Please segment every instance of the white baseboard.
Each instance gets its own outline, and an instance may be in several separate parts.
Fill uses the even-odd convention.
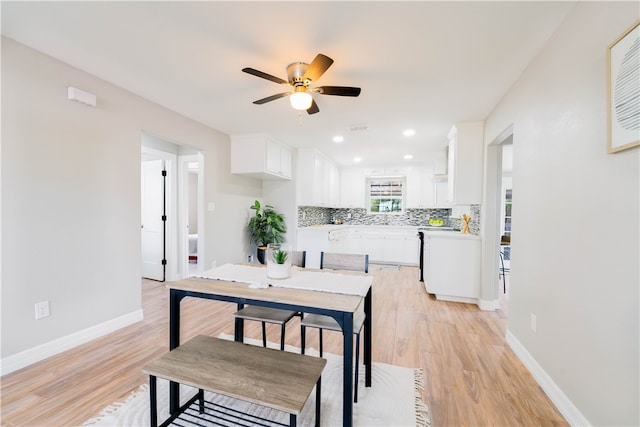
[[[130,313],[88,328],[21,352],[4,358],[0,360],[0,375],[5,375],[80,345],[137,322],[143,320],[143,311],[140,309]]]
[[[537,362],[535,359],[511,332],[507,329],[506,334],[506,342],[530,372],[543,390],[565,418],[571,426],[591,426],[592,424],[587,419],[563,392],[552,379]]]

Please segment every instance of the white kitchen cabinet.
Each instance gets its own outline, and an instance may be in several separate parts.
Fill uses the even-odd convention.
[[[404,263],[404,244],[405,244],[403,231],[399,230],[391,230],[389,231],[383,231],[381,234],[382,241],[381,250],[381,257],[379,261],[395,263]]]
[[[340,225],[325,225],[321,226],[303,227],[298,229],[297,238],[297,250],[307,250],[307,267],[318,268],[320,252],[327,251],[341,253],[368,254],[370,262],[381,262],[408,265],[419,265],[419,241],[417,237],[417,227],[356,226]]]
[[[302,206],[337,207],[340,196],[340,175],[338,167],[331,160],[315,149],[298,149],[298,163],[297,186],[298,204]]]
[[[394,263],[406,265],[418,265],[419,261],[419,241],[417,237],[417,227],[396,227],[374,226],[370,227],[364,226],[351,226],[349,234],[349,253],[368,254],[370,262],[375,262]]]
[[[481,265],[481,241],[479,237],[459,234],[442,234],[426,232],[424,256],[425,266],[425,286],[428,293],[435,295],[437,299],[478,304],[480,295]]]
[[[420,247],[420,242],[418,238],[417,232],[417,228],[415,229],[407,230],[403,231],[404,242],[403,243],[403,254],[402,259],[404,264],[413,265],[419,265]]]
[[[445,175],[434,175],[434,189],[435,193],[434,197],[435,203],[434,207],[439,208],[451,208],[451,204],[449,200],[448,183],[448,177]]]
[[[348,243],[348,230],[347,226],[336,226],[329,225],[323,226],[302,227],[297,229],[296,244],[296,249],[300,251],[306,251],[306,268],[320,268],[320,253],[329,251],[334,252],[346,252]]]
[[[285,180],[289,180],[292,178],[291,149],[285,145],[265,134],[240,134],[242,135],[231,135],[231,173],[244,175],[259,179],[274,180],[280,179]]]
[[[364,254],[366,249],[365,248],[363,233],[361,228],[357,227],[349,227],[348,244],[348,252],[355,254]]]
[[[483,122],[474,122],[454,125],[448,135],[449,142],[448,167],[448,202],[454,205],[463,205],[480,204],[482,197],[482,184],[483,150],[484,146],[483,137]]]
[[[330,231],[328,236],[329,244],[329,251],[336,253],[348,253],[349,248],[348,243],[349,230],[346,228],[342,228],[336,230]]]
[[[340,204],[340,195],[341,191],[340,184],[340,171],[338,167],[335,163],[331,162],[327,162],[328,178],[327,189],[328,187],[328,194],[325,199],[326,206],[337,208]]]
[[[364,171],[362,168],[343,168],[340,172],[340,202],[339,206],[343,208],[365,208],[366,192],[366,185]]]
[[[395,167],[389,167],[369,168],[365,168],[364,173],[366,177],[375,176],[407,176],[410,172],[410,167],[405,167],[397,166]]]
[[[363,251],[359,253],[369,254],[369,262],[379,261],[383,261],[383,248],[382,246],[383,242],[381,234],[377,232],[373,231],[364,231],[362,237]]]
[[[436,207],[435,192],[435,186],[433,168],[433,166],[424,166],[412,167],[407,176],[407,208],[419,208],[423,209]]]

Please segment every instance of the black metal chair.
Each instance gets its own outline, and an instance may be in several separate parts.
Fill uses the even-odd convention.
[[[320,269],[327,269],[361,271],[368,274],[368,255],[354,254],[329,253],[321,252]],[[306,328],[309,327],[319,329],[319,346],[320,358],[323,354],[323,329],[341,332],[343,331],[335,319],[329,316],[313,314],[303,315],[301,322],[301,353],[305,354],[306,334]],[[360,333],[364,324],[365,316],[363,304],[361,305],[354,315],[353,324],[353,334],[355,335],[356,349],[355,359],[354,402],[357,403],[358,389],[359,362],[360,344]]]
[[[255,306],[247,306],[234,313],[234,317],[246,320],[257,321],[261,321],[263,347],[266,347],[266,323],[277,324],[281,325],[281,332],[280,349],[284,351],[286,327],[287,322],[297,315],[302,316],[300,312],[278,309]],[[292,265],[304,268],[306,263],[306,251],[292,251],[290,254]]]
[[[504,260],[505,258],[505,250],[501,250],[499,253],[500,259],[499,278],[502,277],[503,283],[503,293],[506,293],[506,274],[510,274],[510,268],[505,268]],[[502,247],[505,247],[505,249],[509,249],[510,243],[510,236],[502,235],[500,243]]]

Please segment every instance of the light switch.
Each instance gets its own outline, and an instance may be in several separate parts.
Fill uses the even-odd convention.
[[[209,202],[208,205],[208,211],[210,212],[214,212],[215,210],[215,202]]]

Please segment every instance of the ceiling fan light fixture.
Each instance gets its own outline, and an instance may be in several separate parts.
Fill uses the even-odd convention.
[[[313,99],[311,95],[306,92],[298,91],[290,94],[290,101],[291,107],[297,110],[303,111],[307,110],[311,107]]]

